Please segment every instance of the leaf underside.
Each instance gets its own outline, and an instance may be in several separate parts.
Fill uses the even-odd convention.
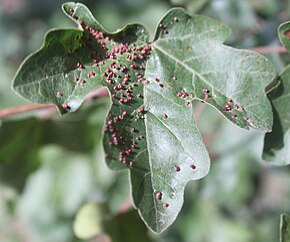
[[[278,78],[279,86],[269,93],[269,98],[271,101],[273,109],[274,117],[273,132],[266,134],[264,142],[263,158],[268,161],[273,162],[273,164],[282,165],[286,165],[290,164],[290,113],[289,109],[290,97],[290,64],[282,71]],[[282,44],[290,51],[290,22],[286,22],[281,25],[278,30],[279,37]]]
[[[127,25],[122,29],[109,34],[94,18],[87,8],[83,4],[67,3],[62,6],[64,12],[78,24],[79,29],[62,29],[50,31],[45,38],[45,42],[41,49],[27,58],[17,73],[13,84],[14,90],[30,101],[40,103],[54,103],[62,113],[76,111],[88,93],[94,89],[103,86],[109,90],[112,103],[104,126],[103,143],[108,165],[115,170],[129,168],[134,203],[144,221],[152,231],[161,232],[173,223],[183,204],[183,190],[188,181],[202,178],[209,172],[210,160],[193,116],[192,100],[198,100],[213,106],[230,121],[242,128],[248,129],[252,127],[261,131],[270,131],[272,126],[272,118],[271,107],[264,90],[274,77],[275,73],[272,65],[266,58],[251,51],[237,50],[222,44],[229,34],[229,29],[218,21],[202,16],[190,16],[179,8],[170,10],[161,21],[156,30],[154,41],[150,43],[147,30],[142,26],[137,24]]]

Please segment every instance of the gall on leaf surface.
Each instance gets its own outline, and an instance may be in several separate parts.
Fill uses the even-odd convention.
[[[105,122],[103,138],[103,144],[107,163],[111,168],[116,170],[128,168],[130,172],[133,201],[146,225],[153,231],[161,232],[174,222],[183,204],[184,187],[191,180],[200,179],[208,173],[210,166],[210,159],[193,116],[193,100],[202,101],[214,107],[229,120],[240,127],[247,129],[251,127],[264,132],[271,130],[272,124],[271,107],[264,90],[274,77],[275,73],[272,65],[265,57],[250,51],[234,49],[222,44],[229,34],[229,29],[218,21],[202,16],[189,16],[183,9],[177,8],[170,10],[158,25],[153,42],[149,42],[148,32],[142,25],[131,24],[113,33],[107,33],[85,6],[79,3],[64,3],[63,8],[64,12],[79,25],[79,29],[64,29],[52,30],[46,35],[43,47],[26,59],[16,75],[13,85],[15,91],[30,101],[38,103],[54,103],[62,113],[76,111],[88,93],[101,86],[105,86],[109,91],[112,103]]]
[[[288,65],[277,78],[278,82],[277,81],[278,86],[269,93],[269,98],[272,104],[274,117],[274,121],[273,128],[272,132],[265,135],[263,155],[263,159],[277,165],[286,165],[290,164],[290,110],[289,106],[290,100],[290,65]],[[278,33],[281,43],[290,51],[290,22],[285,22],[278,27]]]

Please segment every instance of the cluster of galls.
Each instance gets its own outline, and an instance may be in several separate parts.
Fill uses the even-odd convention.
[[[228,102],[224,105],[223,110],[226,112],[232,112],[230,116],[232,117],[230,118],[237,119],[238,117],[238,112],[245,111],[245,110],[244,106],[238,104],[233,102],[234,101],[230,98],[228,98],[227,101]],[[247,115],[244,115],[243,117],[245,121],[249,121],[249,119]],[[235,112],[232,111],[237,111]]]
[[[142,133],[134,127],[127,127],[142,121],[146,112],[144,107],[142,107],[142,97],[143,85],[150,82],[144,78],[144,69],[145,63],[150,56],[151,50],[150,44],[146,43],[137,45],[129,40],[132,33],[128,33],[122,40],[113,35],[107,34],[100,30],[89,26],[75,14],[74,9],[70,8],[68,12],[83,28],[84,34],[81,40],[87,48],[90,54],[90,64],[80,62],[76,62],[75,69],[98,68],[98,73],[102,73],[102,77],[98,76],[98,78],[103,78],[105,84],[110,91],[112,99],[112,106],[105,125],[105,133],[106,139],[113,150],[119,152],[119,159],[121,163],[130,167],[134,167],[134,151],[137,147],[138,142],[144,139]],[[73,76],[73,80],[76,84],[86,85],[90,80],[90,78],[96,78],[96,71],[91,70],[87,74],[87,78],[82,80],[77,76]],[[69,104],[63,102],[62,107],[65,109],[70,109]],[[64,96],[58,91],[55,96],[58,98]],[[133,42],[136,36],[132,36]],[[110,151],[110,154],[116,152]]]
[[[143,97],[141,93],[144,85],[150,83],[144,76],[144,65],[146,61],[150,56],[151,50],[151,46],[148,44],[137,46],[133,43],[120,41],[111,35],[108,35],[101,31],[85,25],[84,21],[80,19],[74,14],[74,10],[70,8],[69,12],[74,19],[81,25],[88,36],[84,41],[91,53],[91,67],[100,68],[102,70],[102,76],[105,80],[110,91],[112,99],[112,107],[107,119],[104,130],[108,141],[108,145],[115,149],[110,152],[116,154],[120,162],[125,165],[131,168],[135,166],[134,155],[138,145],[144,138],[140,131],[135,127],[127,125],[137,124],[135,122],[144,122],[143,119],[146,112],[145,108],[141,105]],[[177,96],[183,99],[194,98],[193,93],[187,93],[183,89],[178,92]],[[90,80],[82,80],[74,75],[74,82],[84,85]],[[76,65],[76,69],[86,69],[85,65],[79,61]],[[89,71],[86,78],[96,78],[95,71]],[[163,34],[168,34],[168,30],[162,23],[158,26],[162,29]],[[158,83],[159,87],[163,88],[164,84],[160,82],[159,78],[155,76],[154,80]],[[162,200],[162,193],[157,191],[156,200]],[[205,99],[210,98],[209,91],[204,88]],[[178,166],[173,167],[177,173],[182,169]],[[62,108],[70,109],[69,105],[64,103]],[[161,118],[167,119],[168,115],[164,113]],[[195,171],[196,167],[193,163],[190,168]],[[186,100],[185,105],[188,106],[192,103]],[[163,203],[165,208],[169,207],[169,203]],[[61,97],[61,93],[57,91],[56,96]],[[174,17],[173,22],[178,22],[178,18]],[[176,76],[173,76],[172,81],[178,80]],[[106,154],[107,159],[110,155]]]
[[[226,101],[226,103],[223,107],[223,111],[232,113],[230,115],[230,117],[233,119],[237,119],[239,116],[240,112],[241,112],[245,111],[245,107],[236,103],[230,98],[229,97]],[[186,99],[190,98],[191,101],[194,97],[194,95],[195,94],[186,92],[184,89],[182,89],[177,93],[177,97],[181,98],[182,99]],[[200,101],[211,99],[209,98],[213,98],[210,92],[209,88],[204,88],[202,89],[203,95],[202,100]],[[249,119],[247,115],[242,115],[244,120],[249,122]],[[184,106],[188,106],[192,103],[190,101],[186,101]]]

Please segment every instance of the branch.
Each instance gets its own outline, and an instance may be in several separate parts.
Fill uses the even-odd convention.
[[[285,47],[281,46],[261,46],[259,47],[254,47],[250,49],[250,50],[258,52],[262,54],[277,53],[284,53],[288,51]]]
[[[57,111],[57,109],[55,105],[51,104],[30,104],[26,105],[4,109],[0,109],[0,119],[3,118],[16,115],[19,114],[33,111],[40,110],[46,110],[50,112],[48,113],[53,113]],[[86,100],[94,100],[100,97],[104,96],[108,96],[108,92],[106,88],[101,87],[91,92],[87,95]]]
[[[56,109],[55,105],[49,104],[30,104],[26,105],[15,107],[3,109],[0,110],[0,118],[2,118],[15,115],[22,113],[34,111],[44,109]]]

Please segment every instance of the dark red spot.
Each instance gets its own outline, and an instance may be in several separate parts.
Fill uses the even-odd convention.
[[[290,30],[286,30],[286,32],[285,30],[283,34],[289,39],[290,39]]]
[[[228,98],[227,101],[228,103],[232,103],[234,101],[230,98]]]
[[[75,76],[74,77],[74,82],[78,82],[79,80],[79,78]]]
[[[159,82],[159,78],[157,77],[156,77],[153,79],[157,82]]]
[[[65,109],[70,109],[69,105],[65,103],[61,105],[63,106],[62,107]]]
[[[167,119],[168,118],[167,114],[163,113],[165,114],[162,115],[163,119]]]
[[[183,98],[183,99],[189,96],[187,92],[183,89],[179,92],[178,91],[177,97]]]
[[[245,116],[243,117],[245,121],[248,121],[249,119],[249,117],[247,116]]]
[[[57,99],[58,98],[62,96],[62,93],[61,92],[57,92],[56,95]]]
[[[115,123],[119,121],[119,117],[117,115],[116,117],[115,115],[114,120]]]
[[[168,30],[166,29],[164,29],[163,32],[164,34],[168,34]]]
[[[228,104],[226,104],[223,109],[225,111],[231,111],[231,106]]]
[[[162,193],[161,192],[157,192],[156,197],[157,200],[161,200],[162,198]]]
[[[185,106],[188,107],[192,104],[191,103],[190,101],[186,102],[185,101]]]
[[[196,166],[193,164],[192,165],[191,163],[190,168],[194,170],[196,169]]]
[[[170,207],[169,206],[168,202],[167,204],[166,202],[163,207],[166,208]]]
[[[179,172],[180,171],[180,167],[179,166],[175,166],[175,171]]]
[[[83,67],[83,66],[79,61],[77,64],[77,68],[82,69]]]
[[[162,89],[164,86],[161,82],[159,85]]]
[[[238,104],[234,104],[234,109],[239,109],[239,105]]]
[[[211,96],[207,93],[205,93],[204,97],[205,99],[209,99]]]
[[[95,73],[92,71],[91,70],[88,74],[89,79],[90,78],[95,76]]]

